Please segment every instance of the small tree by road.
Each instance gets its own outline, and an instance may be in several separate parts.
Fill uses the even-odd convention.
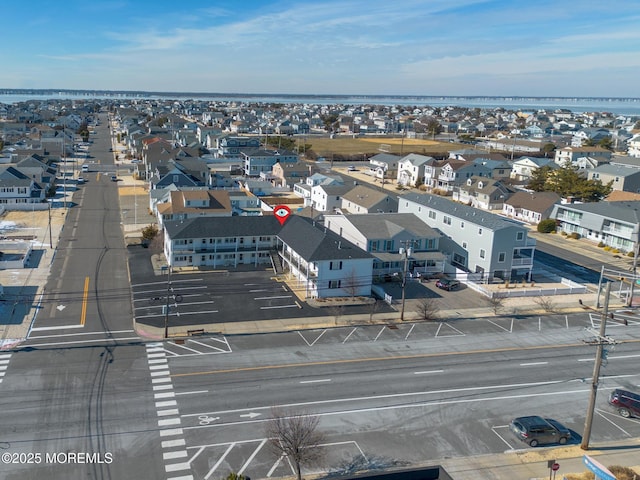
[[[324,458],[324,452],[321,446],[325,439],[323,434],[318,431],[319,416],[284,411],[277,408],[272,408],[272,418],[267,424],[265,433],[268,440],[270,449],[279,458],[286,456],[294,469],[298,480],[302,479],[301,472],[303,466],[315,466],[320,464]]]
[[[496,316],[501,312],[505,305],[506,298],[504,297],[492,296],[494,297],[489,298],[488,301],[489,305]]]
[[[421,320],[431,321],[436,319],[440,310],[435,299],[426,297],[420,300],[417,305],[416,309],[419,316]]]

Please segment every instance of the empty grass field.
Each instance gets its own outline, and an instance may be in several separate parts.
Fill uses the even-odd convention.
[[[456,144],[420,139],[416,139],[381,137],[354,137],[337,137],[332,139],[327,137],[308,137],[306,142],[317,155],[327,157],[332,154],[350,156],[364,155],[368,156],[385,151],[389,153],[400,155],[405,155],[409,153],[418,153],[427,155],[434,154],[443,154],[453,148],[460,148],[460,145]]]

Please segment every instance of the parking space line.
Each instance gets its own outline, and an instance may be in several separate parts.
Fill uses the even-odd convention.
[[[287,304],[289,305],[275,306],[264,306],[259,308],[262,309],[270,309],[289,308],[296,308],[299,306],[295,304]]]
[[[384,326],[373,340],[374,342],[378,340],[378,339],[387,327],[385,326]]]
[[[511,333],[512,333],[512,330],[506,328],[502,326],[491,320],[486,320],[490,323],[506,332]]]
[[[432,370],[430,371],[422,371],[412,372],[416,375],[429,374],[438,373],[442,373],[445,371],[443,370]]]
[[[352,330],[342,342],[343,344],[350,338],[352,334],[356,332],[357,328],[358,327],[354,327]]]
[[[178,348],[191,351],[196,353],[197,354],[201,354],[201,352],[195,349],[193,349],[182,344],[182,345],[177,344],[173,342],[170,342],[170,344]],[[182,356],[178,353],[176,353],[168,350],[167,353],[171,354],[174,356]]]
[[[510,450],[514,450],[515,448],[501,435],[495,430],[498,428],[508,428],[508,425],[502,425],[498,426],[492,426],[491,429],[509,448]]]
[[[412,324],[410,329],[408,333],[407,334],[404,339],[407,340],[410,335],[415,327],[416,324]]]
[[[290,298],[293,296],[291,295],[280,295],[278,296],[260,297],[254,297],[254,300],[277,299],[286,298]]]
[[[224,460],[226,457],[234,447],[235,446],[235,442],[231,443],[220,459],[213,466],[205,476],[204,479],[207,480],[210,478]]]
[[[227,353],[227,350],[224,350],[218,347],[211,346],[201,342],[199,342],[195,340],[189,340],[190,343],[194,343],[202,346],[206,348],[215,350],[221,352]]]
[[[310,348],[312,346],[326,333],[327,330],[326,329],[322,331],[315,340],[311,343],[309,343],[299,330],[297,332],[300,336]]]
[[[596,409],[596,412],[601,418],[605,420],[625,434],[626,436],[631,437],[632,435],[603,414],[603,410]],[[607,413],[609,412],[604,412]]]
[[[274,463],[270,470],[269,470],[267,474],[267,478],[269,478],[273,475],[274,471],[278,468],[285,456],[283,455],[281,455]]]
[[[546,365],[549,363],[547,362],[529,362],[527,363],[520,363],[520,366],[535,366]]]
[[[438,327],[435,337],[446,338],[446,337],[459,336],[465,336],[465,334],[448,323],[446,322],[441,322]],[[455,335],[440,335],[439,333],[443,325],[445,325],[449,328],[458,333]]]
[[[258,453],[266,443],[268,439],[264,438],[262,441],[254,451],[249,457],[245,463],[238,471],[238,475],[241,475],[253,460]]]

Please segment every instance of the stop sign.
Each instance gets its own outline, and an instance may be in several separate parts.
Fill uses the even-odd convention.
[[[559,470],[560,466],[558,463],[554,463],[551,468],[554,472],[555,471]]]

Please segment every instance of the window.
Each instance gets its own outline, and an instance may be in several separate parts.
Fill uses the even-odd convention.
[[[377,240],[370,240],[369,243],[369,249],[367,249],[371,252],[377,252],[379,247],[379,241]]]
[[[335,261],[337,262],[331,261],[330,264],[330,270],[341,270],[342,268],[342,261]]]
[[[478,231],[478,235],[482,235],[482,230],[483,232],[482,228],[479,228]]]
[[[461,221],[460,226],[461,229],[464,229],[464,221]]]
[[[382,251],[393,251],[394,249],[394,241],[392,240],[385,240],[384,243],[384,250]]]
[[[467,242],[463,242],[462,244],[462,248],[465,249],[467,249]]]
[[[524,232],[517,232],[516,239],[516,240],[520,241],[523,240],[524,236]]]
[[[329,289],[334,289],[341,288],[341,280],[333,280],[329,281]]]
[[[431,210],[430,210],[428,214],[428,216],[430,219],[434,219],[435,221],[436,217],[436,212]]]
[[[498,262],[504,262],[505,260],[506,255],[505,252],[500,252],[498,258]]]
[[[486,253],[484,249],[480,249],[480,253],[479,254],[480,258],[484,259],[486,255]]]
[[[451,217],[445,216],[443,218],[443,223],[447,225],[451,225]]]

